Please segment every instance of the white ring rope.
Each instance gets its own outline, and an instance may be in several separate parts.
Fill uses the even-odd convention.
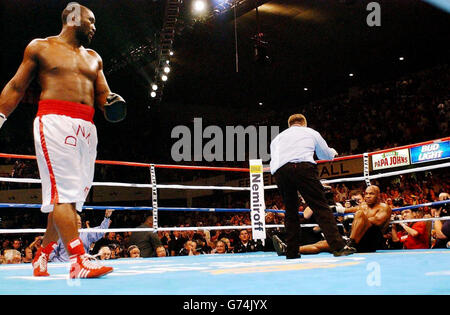
[[[248,191],[252,188],[249,187],[221,186],[207,186],[193,185],[161,184],[157,184],[156,187],[163,189],[181,189],[204,190],[225,190]],[[398,171],[367,176],[370,179],[376,179],[380,178],[400,175],[410,173],[430,170],[448,167],[450,167],[450,162],[438,164]],[[123,183],[119,182],[94,182],[93,186],[127,187],[140,188],[153,188],[152,184]],[[365,175],[360,177],[343,178],[330,180],[322,180],[322,184],[330,184],[344,182],[366,181]],[[14,178],[0,177],[0,182],[30,183],[41,183],[41,179]],[[269,185],[264,187],[265,190],[274,189],[278,189],[277,185]]]
[[[399,220],[391,221],[391,223],[408,223],[421,222],[438,221],[443,221],[450,220],[450,216],[446,216],[444,217],[440,217],[436,218],[436,217],[429,218],[413,219],[403,220]]]
[[[154,229],[156,228],[121,228],[103,229],[93,228],[83,229],[79,229],[79,232],[93,232],[97,233],[118,232],[139,232],[174,231],[180,231],[219,230],[223,230],[250,229],[253,227],[250,225],[240,226],[223,226],[189,227],[169,227]],[[45,233],[46,229],[0,229],[0,234],[14,234],[37,233]],[[445,216],[447,217],[431,218],[414,219],[404,220],[398,220],[392,221],[389,223],[401,223],[436,221],[443,221],[450,220],[450,216]],[[284,228],[285,226],[281,224],[276,225],[266,225],[266,228]],[[301,227],[313,227],[318,226],[318,224],[301,224]],[[338,223],[338,226],[343,224]]]
[[[18,178],[0,177],[0,182],[6,182],[21,183],[25,183],[40,184],[42,180],[38,179]]]
[[[228,190],[245,191],[249,191],[250,187],[221,186],[204,186],[190,185],[168,184],[157,184],[156,187],[163,189],[175,189],[198,190]],[[93,182],[92,186],[122,187],[141,188],[153,188],[154,186],[150,184],[126,183],[118,182]],[[41,184],[41,179],[16,178],[0,177],[0,182],[26,183],[35,184]]]
[[[176,185],[163,185],[159,184],[158,183],[157,188],[170,189],[192,189],[197,190],[195,189],[204,190],[226,190],[245,191],[249,191],[251,187],[245,187],[225,186],[204,186]]]

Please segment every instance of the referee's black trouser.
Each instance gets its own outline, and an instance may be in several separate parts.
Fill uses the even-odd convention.
[[[286,208],[285,219],[287,253],[287,257],[294,257],[298,255],[300,242],[300,227],[298,210],[299,206],[299,202],[298,191],[307,204],[312,210],[316,221],[322,230],[332,252],[341,249],[346,245],[338,230],[334,216],[328,204],[324,194],[324,190],[319,178],[316,164],[305,162],[300,163],[288,163],[279,168],[274,175]]]

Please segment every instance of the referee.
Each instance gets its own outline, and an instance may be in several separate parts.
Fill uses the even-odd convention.
[[[332,212],[329,207],[324,194],[324,189],[318,176],[317,165],[314,159],[314,152],[319,159],[332,160],[337,154],[336,150],[329,148],[326,142],[318,132],[308,127],[305,116],[301,114],[294,114],[288,118],[288,128],[273,139],[270,146],[271,156],[270,169],[275,178],[286,208],[285,218],[286,240],[286,259],[292,259],[299,258],[300,232],[300,226],[298,210],[299,206],[298,191],[312,210],[317,223],[322,230],[334,256],[343,256],[353,254],[356,250],[346,245],[339,232]]]

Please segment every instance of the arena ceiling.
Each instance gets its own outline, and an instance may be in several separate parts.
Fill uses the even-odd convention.
[[[194,23],[189,19],[190,0],[184,1],[184,20],[175,40],[171,72],[160,104],[150,104],[148,93],[156,54],[150,50],[136,62],[129,62],[128,58],[133,51],[149,48],[157,42],[155,37],[162,25],[164,8],[161,1],[141,0],[92,0],[79,2],[91,8],[97,17],[97,34],[91,47],[102,55],[110,84],[114,90],[126,97],[134,106],[136,117],[147,111],[170,107],[188,109],[226,107],[259,109],[275,109],[285,106],[296,106],[314,99],[345,91],[352,86],[389,80],[405,73],[440,63],[449,63],[450,14],[420,0],[378,0],[381,7],[381,27],[369,27],[366,22],[368,1],[344,0],[282,0],[260,1],[259,13],[260,29],[268,43],[269,64],[261,65],[255,63],[252,37],[258,32],[253,0],[248,0],[237,12],[237,33],[239,72],[236,72],[235,45],[233,12]],[[0,80],[2,87],[14,73],[21,59],[24,47],[31,39],[56,34],[60,31],[60,12],[68,1],[2,0],[1,16],[3,31],[1,35],[2,48]]]
[[[200,102],[213,105],[216,99],[228,100],[230,94],[233,105],[247,101],[247,106],[257,106],[260,101],[269,106],[295,105],[308,100],[346,90],[349,86],[387,80],[404,73],[449,60],[450,15],[421,1],[379,1],[381,9],[381,27],[369,27],[366,22],[368,1],[292,0],[272,0],[259,7],[260,28],[268,42],[270,62],[267,66],[256,66],[253,60],[253,42],[251,38],[256,32],[257,27],[255,10],[244,13],[238,18],[237,26],[238,32],[239,74],[235,70],[234,32],[232,15],[225,21],[217,18],[206,25],[199,26],[188,32],[176,42],[177,66],[174,70],[174,80],[170,82],[165,91],[175,99],[184,82],[198,82],[187,86],[186,92],[179,94],[185,102]],[[405,57],[402,63],[398,57]]]

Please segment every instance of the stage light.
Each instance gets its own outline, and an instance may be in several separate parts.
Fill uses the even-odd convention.
[[[152,91],[150,94],[152,98],[155,98],[156,96],[156,92]]]
[[[165,68],[164,66],[164,71],[165,73],[169,73],[170,71],[170,67],[166,66]]]
[[[162,75],[161,77],[162,81],[167,81],[168,77],[166,75]]]
[[[425,1],[449,13],[450,13],[450,4],[448,0],[423,0]]]
[[[152,88],[155,92],[158,88],[159,87],[155,84],[152,84]]]
[[[399,57],[399,60],[402,61],[404,60],[404,57]]]
[[[169,51],[169,55],[172,56],[174,55],[174,52],[173,51]]]
[[[352,77],[355,75],[353,73],[349,73],[349,76]]]
[[[308,87],[307,89],[305,86],[304,91],[308,91]]]
[[[205,11],[206,5],[204,1],[202,0],[196,0],[195,2],[194,0],[193,6],[194,10],[196,13],[200,13],[204,11]]]
[[[170,62],[169,60],[166,60],[166,61],[167,66]]]

